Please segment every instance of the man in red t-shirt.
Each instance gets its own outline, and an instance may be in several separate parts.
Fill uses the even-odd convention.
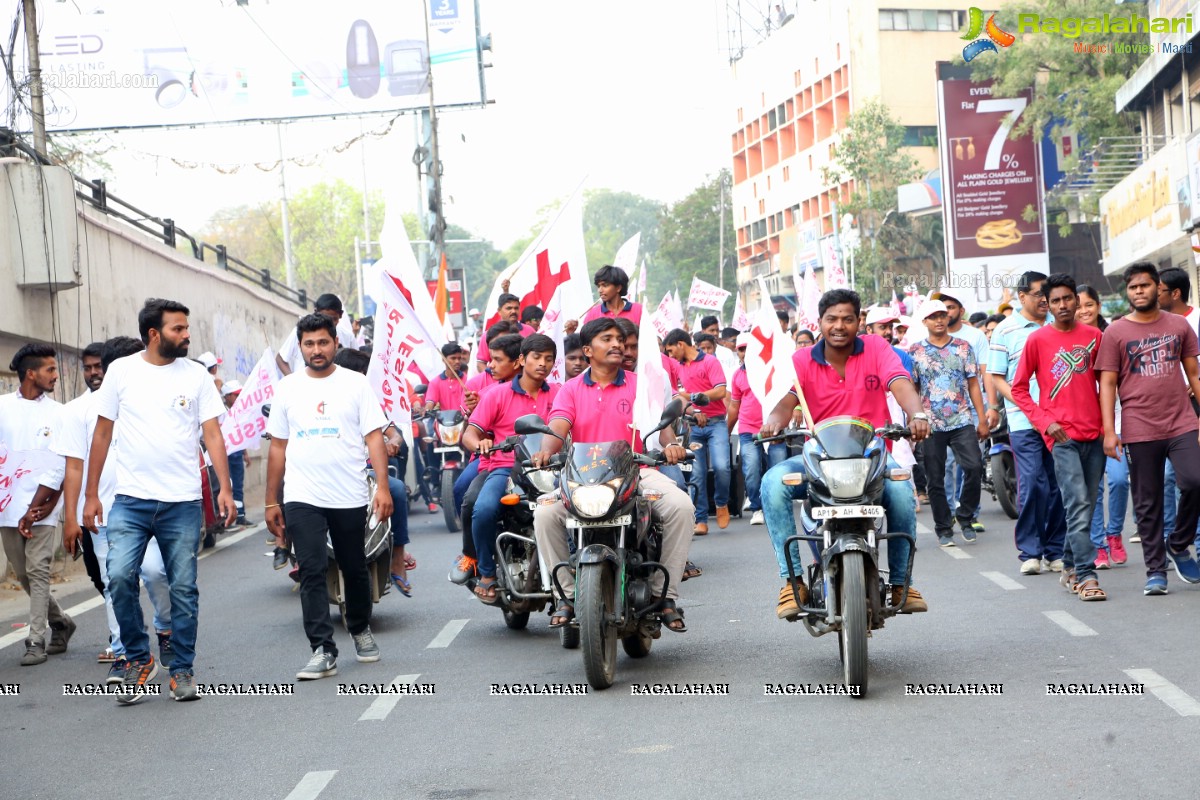
[[[1078,298],[1076,283],[1068,274],[1051,274],[1042,285],[1053,321],[1029,334],[1011,389],[1012,398],[1043,438],[1051,453],[1066,516],[1067,528],[1061,581],[1084,601],[1104,601],[1107,595],[1100,587],[1095,570],[1096,548],[1089,535],[1098,489],[1106,464],[1102,440],[1103,426],[1094,368],[1103,336],[1099,330],[1076,321]],[[1041,394],[1035,403],[1030,392],[1030,378],[1035,378]]]

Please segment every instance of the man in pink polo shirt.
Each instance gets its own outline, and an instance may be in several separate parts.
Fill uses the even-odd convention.
[[[530,414],[536,414],[544,420],[549,417],[552,404],[560,386],[545,382],[555,363],[557,353],[554,341],[546,335],[534,334],[521,341],[518,365],[521,371],[517,377],[490,390],[480,401],[463,436],[464,448],[480,455],[479,474],[467,493],[475,496],[469,520],[478,561],[479,581],[474,590],[481,602],[492,606],[496,602],[494,545],[501,498],[505,492],[515,459],[512,452],[491,452],[492,446],[515,434],[515,419]]]
[[[814,347],[797,350],[793,360],[814,424],[835,416],[849,415],[865,419],[878,428],[891,422],[886,396],[889,390],[909,417],[914,442],[925,439],[930,433],[929,419],[911,379],[890,345],[880,336],[858,337],[861,303],[857,293],[843,288],[826,292],[819,301],[821,339]],[[788,486],[782,483],[785,474],[804,471],[802,456],[795,456],[771,468],[764,477],[761,492],[767,527],[777,556],[781,577],[788,579],[785,541],[796,534],[793,500],[806,496],[806,485]],[[916,535],[915,499],[907,482],[886,480],[882,503],[889,533]],[[898,604],[906,578],[912,541],[901,536],[887,539],[888,568],[892,602]],[[762,435],[771,437],[787,426],[798,403],[796,394],[789,394],[777,405],[763,425]],[[776,615],[781,619],[794,619],[800,614],[789,583],[780,592]],[[902,613],[925,612],[928,606],[914,587],[910,586]],[[802,604],[807,600],[807,587],[798,579],[796,587]],[[792,562],[799,572],[800,552],[793,542]],[[898,465],[889,457],[888,464],[893,469]]]
[[[736,351],[743,364],[734,372],[731,388],[731,400],[726,417],[727,428],[731,436],[736,432],[740,442],[741,465],[749,506],[752,513],[750,525],[761,525],[765,523],[761,502],[760,490],[764,467],[764,446],[753,439],[763,427],[763,413],[761,403],[751,390],[744,361],[747,348],[752,337],[750,333],[740,333],[736,339]],[[781,441],[770,445],[766,452],[767,468],[787,459],[787,445]]]
[[[594,282],[601,300],[589,309],[583,317],[583,323],[602,318],[625,318],[631,320],[635,326],[640,325],[643,307],[638,303],[625,300],[625,296],[628,292],[629,279],[624,270],[618,267],[607,265],[596,271],[594,278]]]
[[[724,529],[728,526],[730,516],[728,508],[730,465],[729,431],[724,422],[726,409],[724,401],[727,395],[725,372],[716,356],[698,350],[693,344],[692,335],[680,328],[669,332],[664,339],[664,345],[669,356],[679,364],[679,379],[687,394],[703,393],[709,398],[709,404],[695,409],[696,423],[692,425],[691,440],[703,446],[697,451],[690,480],[696,498],[695,535],[705,535],[708,531],[707,519],[709,507],[707,487],[707,475],[710,464],[714,472],[714,491],[713,504],[719,528]]]
[[[446,370],[431,379],[426,390],[425,401],[427,405],[436,404],[441,410],[451,410],[458,409],[465,415],[469,412],[465,399],[465,389],[462,379],[463,369],[467,352],[454,341],[442,346],[442,354],[448,366]]]
[[[559,392],[550,414],[549,426],[561,437],[571,436],[575,443],[600,443],[636,439],[635,449],[641,450],[640,434],[632,429],[637,376],[622,369],[624,341],[615,318],[602,318],[585,324],[579,333],[590,365],[584,373],[566,383]],[[662,620],[671,631],[686,631],[682,613],[675,605],[691,541],[693,509],[690,498],[669,479],[654,469],[642,469],[639,488],[661,493],[661,498],[650,505],[652,514],[663,526],[661,562],[668,570],[667,607],[662,614]],[[566,531],[567,511],[560,500],[552,505],[539,505],[534,515],[535,535],[543,562],[551,566],[568,560],[570,554]],[[551,627],[562,627],[573,617],[573,578],[566,569],[558,573],[565,594],[551,620]],[[668,428],[659,434],[667,463],[675,464],[687,454],[676,442],[673,432]],[[545,436],[544,450],[532,456],[535,467],[543,464],[562,447],[561,440]],[[651,587],[657,593],[662,590],[662,576],[656,574]]]

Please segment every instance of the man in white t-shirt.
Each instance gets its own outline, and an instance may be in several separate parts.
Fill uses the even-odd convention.
[[[374,497],[369,497],[366,476],[367,455],[376,475],[388,475],[383,431],[388,422],[365,376],[333,365],[337,344],[335,322],[326,315],[312,314],[299,320],[296,336],[307,368],[287,376],[278,384],[267,426],[271,441],[268,457],[265,518],[279,548],[291,541],[299,568],[302,617],[313,655],[296,677],[304,681],[337,674],[335,644],[327,594],[327,534],[345,583],[346,626],[352,637],[359,662],[379,661],[381,654],[369,628],[372,600],[363,543],[369,503],[374,517],[385,520],[394,512],[387,480],[378,482]],[[281,483],[284,491],[282,508],[278,500]]]
[[[60,505],[56,504],[25,532],[17,528],[22,516],[30,506],[41,474],[56,467],[59,460],[50,451],[50,444],[59,424],[62,406],[50,397],[58,380],[57,352],[49,345],[31,343],[21,347],[14,356],[9,368],[19,376],[20,384],[16,392],[0,396],[0,449],[2,453],[0,491],[0,534],[5,554],[21,586],[30,598],[30,617],[25,640],[26,650],[20,661],[22,666],[38,665],[47,661],[47,655],[65,652],[76,625],[59,607],[50,592],[50,570]],[[45,640],[48,625],[52,630],[49,646]]]
[[[29,512],[33,519],[40,518],[40,510],[61,494],[63,501],[64,550],[72,555],[83,546],[83,486],[88,467],[88,452],[97,421],[96,394],[103,382],[104,372],[114,360],[143,351],[145,346],[134,338],[121,336],[111,339],[101,345],[101,360],[86,392],[64,406],[58,428],[51,444],[52,451],[63,458],[59,466],[43,475]],[[172,660],[171,645],[171,609],[168,583],[160,550],[156,541],[150,540],[140,573],[154,610],[154,624],[159,645],[161,662],[169,669]],[[96,532],[88,534],[98,561],[110,633],[110,649],[113,658],[106,682],[110,684],[121,683],[128,665],[108,586],[107,554],[108,548],[107,526],[99,526]],[[99,494],[106,520],[111,510],[116,488],[116,456],[108,459],[100,478]],[[115,425],[112,448],[117,448],[118,432]]]
[[[356,347],[356,341],[351,324],[344,316],[344,307],[339,297],[331,293],[319,295],[314,304],[314,313],[328,317],[336,323],[337,343],[343,347]],[[276,362],[283,376],[304,370],[305,364],[293,329],[286,335],[277,352]]]
[[[237,518],[219,420],[225,409],[211,376],[201,365],[187,358],[190,341],[187,307],[173,300],[149,299],[139,313],[138,326],[146,351],[111,362],[95,401],[97,418],[90,451],[83,518],[84,526],[95,533],[107,521],[109,590],[129,664],[117,702],[129,704],[139,701],[159,667],[150,653],[139,597],[139,578],[150,538],[157,540],[169,578],[171,610],[171,694],[177,701],[198,699],[193,670],[198,623],[197,555],[200,547],[203,518],[199,438],[201,434],[219,481],[218,507],[228,526]],[[115,500],[106,518],[100,494],[100,483],[118,419],[120,423],[120,447],[113,453],[116,463]]]

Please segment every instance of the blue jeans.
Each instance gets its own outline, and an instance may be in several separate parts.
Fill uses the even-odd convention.
[[[762,506],[760,494],[761,481],[764,471],[764,447],[753,440],[755,434],[751,433],[739,433],[741,460],[741,465],[749,507],[752,512],[761,510]],[[782,442],[775,442],[770,445],[765,454],[768,469],[787,459],[787,445]]]
[[[461,515],[463,502],[467,491],[471,483],[479,473],[479,457],[473,457],[469,463],[465,466],[455,482],[453,491],[456,513]]]
[[[171,606],[171,642],[175,654],[171,668],[173,673],[191,673],[195,656],[198,622],[197,557],[202,538],[203,510],[201,500],[169,503],[117,495],[110,513],[107,528],[109,547],[107,559],[108,587],[128,661],[136,665],[150,660],[149,640],[145,630],[139,593],[140,572],[149,541],[153,535],[161,551],[168,583]]]
[[[156,632],[169,634],[171,630],[171,609],[168,583],[158,545],[155,541],[147,543],[146,554],[141,566],[140,575],[145,586],[154,611],[153,622]],[[107,526],[98,526],[97,532],[85,534],[91,538],[100,568],[102,581],[108,585],[107,558],[109,547]],[[113,610],[111,594],[106,587],[104,596],[110,633],[110,645],[114,655],[120,658],[125,657],[125,649],[121,639],[120,629]]]
[[[408,521],[408,499],[406,486],[401,479],[395,478],[388,475],[388,482],[389,493],[393,502],[394,509],[391,519],[391,531],[393,546],[399,547],[409,544]],[[374,474],[373,470],[369,471]]]
[[[676,465],[663,464],[658,467],[659,472],[673,481],[681,491],[687,493],[688,489],[688,482],[685,480],[683,471]]]
[[[500,501],[505,493],[512,468],[499,468],[489,471],[474,502],[471,526],[473,540],[475,545],[479,572],[482,577],[495,577],[496,567],[494,552],[496,533],[496,525],[500,510]]]
[[[1090,527],[1100,483],[1103,478],[1106,459],[1101,438],[1088,441],[1071,440],[1053,445],[1052,455],[1067,522],[1067,531],[1063,558],[1065,570],[1074,569],[1077,581],[1081,582],[1095,577],[1096,549],[1090,537]]]
[[[767,471],[761,487],[761,496],[767,529],[777,556],[781,577],[786,579],[788,575],[785,547],[786,540],[797,533],[792,500],[807,497],[807,483],[792,487],[782,483],[784,474],[804,471],[802,457],[797,456],[779,463]],[[907,481],[885,480],[882,502],[885,512],[888,533],[907,533],[915,537],[916,525],[915,500],[912,493],[912,485]],[[913,543],[907,538],[897,536],[887,540],[889,582],[895,585],[903,584],[907,570],[909,557]],[[800,558],[798,549],[793,542],[792,559],[795,567],[799,572]],[[898,468],[898,464],[889,456],[888,468]]]
[[[726,507],[728,503],[730,475],[730,445],[728,428],[721,419],[710,420],[705,427],[692,426],[691,440],[704,446],[696,452],[690,482],[695,492],[695,518],[697,523],[706,522],[709,508],[707,492],[707,475],[710,464],[714,472],[714,489],[713,508]]]
[[[1172,463],[1169,459],[1165,466],[1164,483],[1163,526],[1164,538],[1168,538],[1175,527],[1178,498],[1175,469]],[[1200,548],[1200,524],[1198,524],[1195,540],[1198,548]]]
[[[245,462],[245,454],[243,450],[228,456],[228,466],[231,482],[233,496],[237,510],[238,517],[245,517],[244,492]]]
[[[1102,489],[1098,490],[1096,506],[1091,525],[1091,540],[1097,548],[1107,547],[1107,537],[1121,535],[1128,505],[1129,495],[1129,487],[1128,470],[1125,461],[1106,457],[1105,482],[1108,493],[1107,508],[1108,520],[1105,524],[1105,503]]]
[[[1062,558],[1065,544],[1066,525],[1062,499],[1055,476],[1053,459],[1040,434],[1033,429],[1010,432],[1017,483],[1018,516],[1014,532],[1015,541],[1021,562],[1038,557],[1053,561]]]

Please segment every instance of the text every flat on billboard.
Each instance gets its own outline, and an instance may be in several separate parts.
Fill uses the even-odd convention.
[[[478,105],[482,102],[475,0],[431,0],[427,44],[424,3],[353,0],[338,3],[298,0],[281,3],[222,4],[215,1],[180,3],[110,0],[81,6],[74,3],[39,4],[40,58],[47,130],[53,131],[204,124],[256,120],[395,112],[428,107],[431,66],[438,106]],[[17,47],[14,69],[21,92],[17,129],[30,130],[29,82],[25,47]],[[11,107],[12,88],[6,82],[0,96]]]
[[[944,203],[943,208],[948,270],[960,286],[976,286],[974,301],[985,304],[999,299],[1011,277],[1028,270],[1047,271],[1048,261],[1045,216],[1038,142],[1028,135],[1013,140],[1010,135],[1032,98],[1028,90],[1013,97],[994,97],[992,84],[960,80],[942,80],[938,81],[939,124]],[[1032,220],[1025,219],[1028,208],[1033,208]]]

